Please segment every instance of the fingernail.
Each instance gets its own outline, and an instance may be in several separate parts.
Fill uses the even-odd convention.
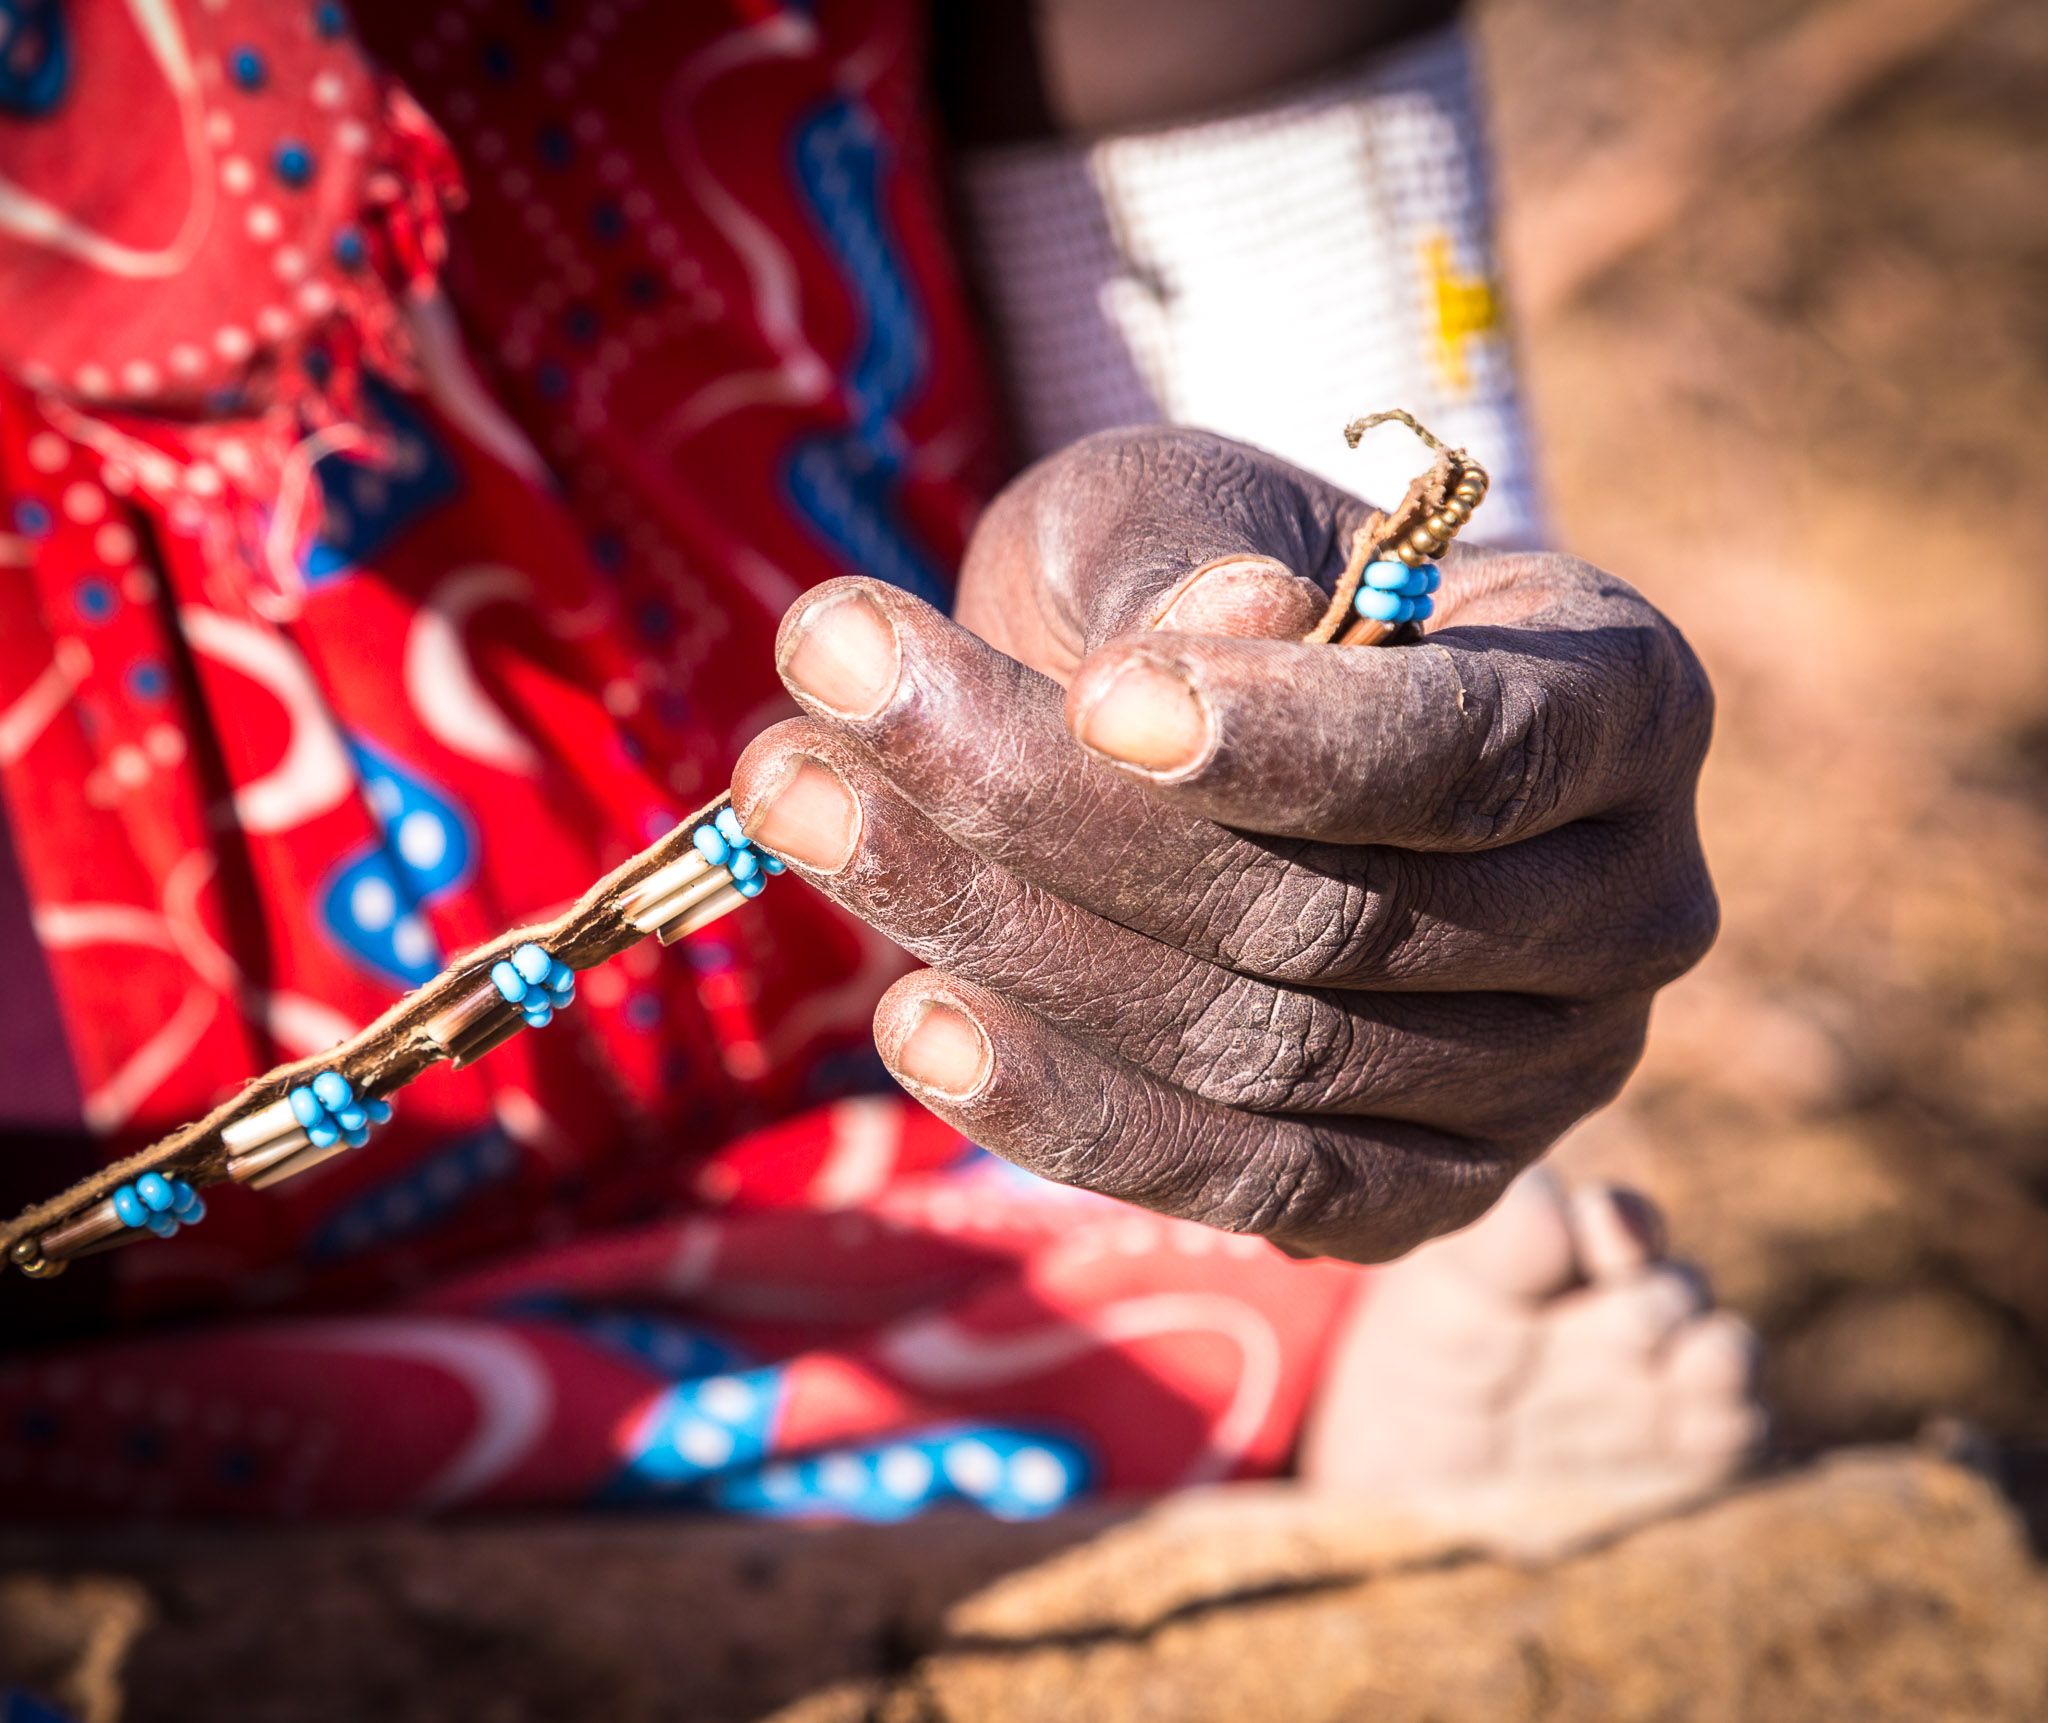
[[[1598,1281],[1636,1275],[1663,1256],[1665,1244],[1662,1216],[1653,1203],[1632,1189],[1603,1184],[1583,1186],[1572,1192],[1572,1210],[1579,1254],[1590,1279]]]
[[[900,648],[892,623],[870,597],[857,590],[839,592],[818,602],[802,615],[777,667],[790,686],[837,714],[852,718],[869,718],[879,712],[895,691],[900,673]]]
[[[903,1078],[955,1101],[970,1097],[985,1082],[992,1065],[992,1052],[985,1034],[972,1018],[950,1003],[934,999],[923,1000],[919,1018],[896,1051],[891,1067]]]
[[[1076,733],[1082,744],[1111,759],[1162,775],[1178,772],[1194,766],[1211,747],[1213,727],[1209,710],[1196,689],[1180,676],[1154,662],[1140,658],[1128,661],[1079,714]]]
[[[824,874],[838,873],[850,860],[858,844],[860,814],[858,803],[838,777],[815,759],[798,756],[781,785],[755,806],[744,826],[747,836],[777,855]]]
[[[1317,625],[1329,603],[1322,591],[1275,559],[1240,555],[1217,559],[1194,570],[1171,593],[1152,624],[1153,629],[1252,638],[1296,639]]]

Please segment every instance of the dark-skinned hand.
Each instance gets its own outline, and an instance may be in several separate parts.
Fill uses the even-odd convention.
[[[1322,613],[1366,504],[1270,455],[1200,432],[1149,428],[1099,434],[1037,465],[999,496],[973,535],[954,620],[882,582],[840,579],[808,592],[783,620],[777,665],[807,715],[774,726],[746,749],[733,785],[742,824],[814,884],[931,965],[889,989],[874,1020],[882,1056],[909,1090],[970,1137],[1041,1175],[1313,1254],[1381,1261],[1475,1218],[1564,1128],[1615,1093],[1639,1055],[1653,991],[1699,959],[1718,916],[1694,826],[1694,785],[1711,726],[1711,691],[1677,629],[1624,583],[1564,555],[1450,552],[1436,616],[1420,644],[1369,648],[1298,644]]]

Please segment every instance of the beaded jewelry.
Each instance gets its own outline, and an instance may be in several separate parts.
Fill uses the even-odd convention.
[[[263,1189],[366,1143],[371,1129],[392,1117],[389,1095],[441,1059],[467,1066],[524,1028],[543,1028],[575,998],[575,975],[652,934],[667,945],[708,924],[757,894],[785,864],[749,841],[723,796],[596,885],[567,914],[545,927],[520,930],[468,955],[320,1061],[278,1068],[213,1113],[0,1227],[0,1254],[31,1277],[48,1279],[76,1257],[178,1230],[203,1218],[206,1208],[196,1186],[230,1182]]]
[[[1465,450],[1448,448],[1409,413],[1396,409],[1359,418],[1344,429],[1347,443],[1356,449],[1365,431],[1386,422],[1404,423],[1436,456],[1429,469],[1417,478],[1391,514],[1375,510],[1354,533],[1349,557],[1325,616],[1303,641],[1347,645],[1407,644],[1420,637],[1420,624],[1431,616],[1442,575],[1433,561],[1447,550],[1486,495],[1490,480],[1484,470]]]
[[[75,1257],[196,1224],[206,1211],[196,1186],[232,1182],[263,1189],[366,1143],[371,1128],[392,1117],[385,1098],[443,1059],[466,1067],[526,1027],[543,1028],[575,998],[575,976],[653,934],[666,946],[709,924],[759,893],[785,865],[746,837],[725,794],[605,877],[554,923],[515,931],[467,955],[321,1059],[276,1068],[212,1113],[0,1226],[0,1256],[34,1278],[54,1277]],[[1365,430],[1391,419],[1408,425],[1436,455],[1391,514],[1375,510],[1354,533],[1349,558],[1324,617],[1303,641],[1345,645],[1404,644],[1419,638],[1441,578],[1435,563],[1486,495],[1487,475],[1464,451],[1446,448],[1408,413],[1397,410],[1357,420],[1344,433],[1354,448]]]

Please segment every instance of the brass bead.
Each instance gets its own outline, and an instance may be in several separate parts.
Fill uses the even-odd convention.
[[[1441,554],[1445,547],[1444,542],[1432,534],[1425,524],[1416,528],[1409,534],[1406,543],[1426,559]]]
[[[1462,483],[1453,490],[1453,501],[1460,503],[1469,509],[1476,508],[1484,499],[1485,492],[1483,488],[1466,483]]]
[[[1447,543],[1456,537],[1463,522],[1452,517],[1445,511],[1440,510],[1429,518],[1426,524],[1430,532]]]
[[[1391,557],[1400,561],[1411,568],[1419,568],[1429,559],[1406,542],[1393,547],[1390,553]]]
[[[52,1278],[61,1273],[66,1265],[63,1261],[52,1262],[42,1256],[39,1238],[25,1237],[16,1242],[9,1252],[9,1258],[27,1276],[38,1279]]]
[[[1470,521],[1472,510],[1469,504],[1454,496],[1437,511],[1438,518],[1449,520],[1458,528]]]

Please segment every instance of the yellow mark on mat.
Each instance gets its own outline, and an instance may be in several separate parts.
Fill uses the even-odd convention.
[[[1467,357],[1466,342],[1495,332],[1500,322],[1499,298],[1493,283],[1485,276],[1460,275],[1455,266],[1450,239],[1439,233],[1422,242],[1421,258],[1436,313],[1433,345],[1436,364],[1447,387],[1460,395],[1471,387],[1471,370]]]

